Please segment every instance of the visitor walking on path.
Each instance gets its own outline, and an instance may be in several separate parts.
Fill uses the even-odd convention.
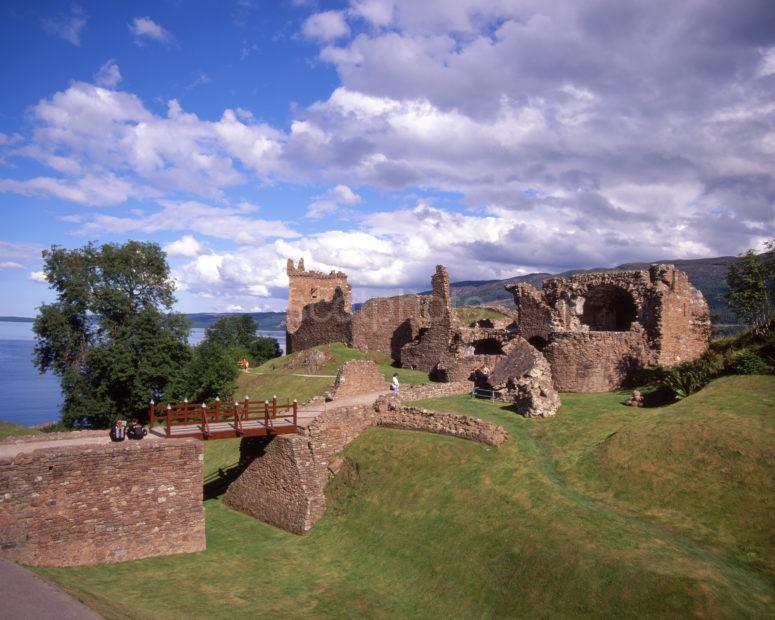
[[[398,374],[394,372],[392,379],[390,388],[392,392],[394,392],[398,393],[399,389],[399,385]]]
[[[243,371],[247,372],[249,367],[249,361],[245,358],[244,357],[241,361],[241,364]]]

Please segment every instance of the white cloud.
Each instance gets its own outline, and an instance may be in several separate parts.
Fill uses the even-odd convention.
[[[79,47],[82,32],[87,24],[87,18],[78,4],[71,4],[69,14],[60,13],[58,17],[43,20],[43,27],[49,34],[53,34],[74,45]]]
[[[765,77],[775,74],[775,46],[762,51],[761,56],[761,61],[758,70],[758,76]]]
[[[44,271],[34,271],[29,273],[29,279],[35,282],[46,284],[48,283],[46,276]]]
[[[100,67],[95,76],[95,82],[98,86],[102,86],[108,88],[114,88],[121,82],[122,78],[119,67],[113,59],[107,61]]]
[[[335,11],[327,11],[314,14],[305,20],[302,26],[302,32],[306,38],[325,42],[348,36],[350,32],[349,26],[345,20],[343,12]]]
[[[175,201],[166,199],[158,201],[162,208],[153,212],[142,212],[123,217],[103,214],[95,215],[88,219],[76,232],[82,235],[92,235],[105,232],[126,234],[136,232],[152,233],[163,231],[192,231],[201,235],[231,240],[236,244],[250,244],[266,238],[281,237],[291,238],[299,235],[281,221],[257,219],[249,216],[250,212],[241,207],[216,207],[195,201]]]
[[[311,219],[319,219],[325,216],[330,215],[338,211],[341,205],[345,205],[352,206],[360,203],[363,199],[351,190],[347,185],[339,184],[327,191],[324,195],[316,197],[308,206],[305,217]]]
[[[208,251],[206,247],[198,241],[191,235],[184,235],[183,237],[171,243],[164,246],[163,249],[169,256],[178,257],[194,257],[203,254]]]
[[[393,18],[395,3],[391,0],[353,0],[351,3],[351,13],[364,19],[375,26],[382,27],[389,25]]]
[[[330,191],[331,197],[340,204],[353,205],[360,203],[362,199],[359,195],[355,194],[348,185],[339,184]]]
[[[129,29],[135,39],[135,43],[141,47],[147,40],[155,41],[164,44],[170,44],[175,40],[170,32],[150,18],[151,17],[135,17],[129,25]]]
[[[0,192],[10,192],[33,196],[51,196],[79,204],[99,206],[118,204],[124,202],[134,193],[130,183],[117,177],[112,174],[108,173],[103,176],[96,176],[88,175],[76,180],[47,177],[38,177],[22,181],[7,179],[0,179]]]
[[[23,265],[20,264],[16,262],[10,261],[0,261],[0,269],[24,269]]]

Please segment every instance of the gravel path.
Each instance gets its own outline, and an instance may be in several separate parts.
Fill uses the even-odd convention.
[[[11,620],[33,620],[51,618],[58,620],[100,620],[100,616],[72,597],[61,590],[45,579],[21,566],[5,560],[0,559],[0,618]]]

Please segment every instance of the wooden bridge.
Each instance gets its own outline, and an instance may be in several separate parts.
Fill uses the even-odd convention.
[[[271,401],[251,401],[246,397],[243,402],[223,403],[217,398],[214,402],[197,404],[185,402],[181,404],[168,404],[157,409],[156,404],[151,400],[149,415],[151,430],[159,422],[163,422],[163,427],[167,438],[196,438],[201,440],[297,433],[297,424],[298,404],[296,400],[281,404],[275,395]]]

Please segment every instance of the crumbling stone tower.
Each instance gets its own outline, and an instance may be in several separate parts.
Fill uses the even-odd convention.
[[[703,295],[691,285],[686,274],[672,265],[653,264],[646,270],[594,273],[545,280],[541,292],[526,284],[507,285],[506,289],[513,293],[518,312],[518,334],[543,352],[551,366],[555,388],[561,391],[595,392],[617,389],[640,367],[657,364],[669,366],[696,359],[708,349],[711,331],[708,307]]]
[[[340,271],[332,271],[328,274],[316,271],[305,271],[303,258],[299,260],[298,266],[294,266],[292,259],[287,260],[287,273],[289,280],[289,295],[286,316],[286,346],[289,353],[319,345],[337,341],[347,343],[351,342],[352,295],[346,274]]]

